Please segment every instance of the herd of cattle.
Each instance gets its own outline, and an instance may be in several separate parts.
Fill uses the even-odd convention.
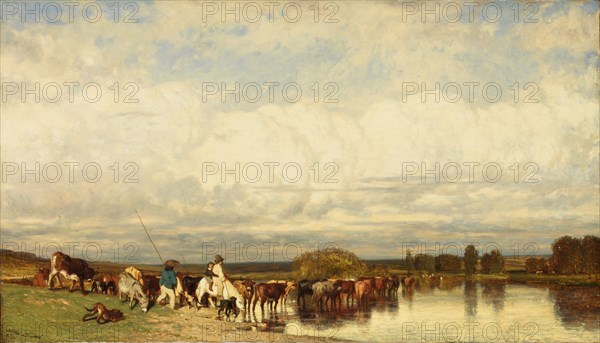
[[[284,280],[274,280],[264,283],[256,283],[249,279],[234,280],[232,284],[235,289],[231,291],[238,297],[239,302],[245,311],[255,311],[258,302],[262,311],[266,302],[271,311],[277,311],[278,304],[284,307],[291,292],[296,290],[298,306],[306,307],[306,297],[310,297],[313,306],[321,310],[330,310],[341,309],[344,297],[346,307],[356,306],[367,307],[372,299],[391,298],[397,297],[399,286],[410,291],[416,280],[411,276],[403,277],[394,276],[390,277],[364,277],[348,280],[335,279],[301,280],[297,282]],[[63,286],[58,274],[71,281],[70,292],[78,284],[82,293],[86,293],[84,282],[91,283],[91,291],[96,293],[116,295],[123,301],[129,300],[131,309],[138,303],[144,312],[148,310],[150,302],[155,301],[160,293],[160,276],[144,275],[134,267],[130,267],[118,275],[105,275],[94,278],[96,272],[84,260],[70,257],[60,252],[56,252],[52,255],[50,269],[42,267],[33,280],[32,285],[52,289],[54,280],[57,279],[61,287]],[[214,303],[211,298],[211,293],[199,292],[203,277],[193,277],[186,273],[177,273],[176,300],[181,305],[185,305],[189,308],[210,307],[209,303]]]

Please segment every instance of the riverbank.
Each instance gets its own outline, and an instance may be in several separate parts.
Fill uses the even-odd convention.
[[[253,322],[250,317],[246,322],[229,322],[219,319],[215,309],[202,309],[198,311],[185,308],[174,310],[158,305],[153,307],[144,315],[138,306],[131,310],[115,296],[93,294],[83,295],[78,291],[70,293],[66,290],[49,291],[45,288],[5,284],[0,286],[2,297],[2,342],[28,342],[32,341],[53,342],[103,341],[108,342],[126,341],[131,342],[166,341],[204,341],[211,342],[234,341],[263,342],[345,342],[334,337],[325,337],[323,332],[299,332],[295,330],[294,335],[284,333],[283,326],[274,326],[267,322]],[[91,308],[97,302],[103,302],[109,309],[116,308],[124,313],[125,319],[119,322],[100,325],[93,321],[82,322],[81,319],[86,312],[84,307]]]

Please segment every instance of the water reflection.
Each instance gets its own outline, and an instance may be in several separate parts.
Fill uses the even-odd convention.
[[[471,280],[466,280],[464,287],[464,301],[465,315],[470,318],[476,317],[477,312],[477,285],[475,281]]]
[[[421,341],[421,327],[437,330],[439,340],[454,340],[450,337],[444,337],[445,329],[460,327],[465,334],[469,330],[465,323],[477,323],[474,338],[460,337],[464,341],[479,341],[486,340],[483,326],[498,328],[503,337],[513,337],[521,342],[526,338],[540,341],[594,341],[598,334],[598,323],[600,319],[600,293],[597,288],[557,286],[531,286],[494,281],[487,282],[459,279],[442,279],[432,282],[421,282],[413,287],[399,290],[401,296],[372,301],[368,309],[359,309],[356,305],[347,307],[344,301],[342,308],[335,311],[316,311],[308,300],[306,309],[299,309],[294,302],[289,301],[287,307],[273,314],[265,308],[264,314],[259,310],[239,316],[236,320],[253,323],[257,330],[280,331],[293,335],[299,333],[305,334],[318,333],[320,337],[331,335],[339,339],[361,340],[366,337],[375,342],[394,341]],[[514,337],[516,333],[523,337]]]
[[[506,281],[491,281],[483,284],[482,299],[488,304],[492,304],[493,308],[496,313],[502,312],[504,308]]]

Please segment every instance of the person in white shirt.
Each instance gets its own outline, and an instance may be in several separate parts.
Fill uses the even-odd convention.
[[[223,269],[223,263],[224,259],[219,255],[215,255],[215,265],[213,268],[213,272],[217,276],[213,278],[214,284],[217,288],[217,306],[220,306],[221,301],[223,298],[223,290],[225,285],[224,283],[226,279],[227,279]]]

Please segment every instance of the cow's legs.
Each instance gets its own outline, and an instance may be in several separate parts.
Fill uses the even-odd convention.
[[[48,288],[51,289],[52,289],[52,283],[53,279],[57,276],[58,272],[59,271],[54,270],[49,274],[48,283]],[[59,281],[60,283],[60,279],[59,277]],[[62,285],[61,286],[62,288]]]

